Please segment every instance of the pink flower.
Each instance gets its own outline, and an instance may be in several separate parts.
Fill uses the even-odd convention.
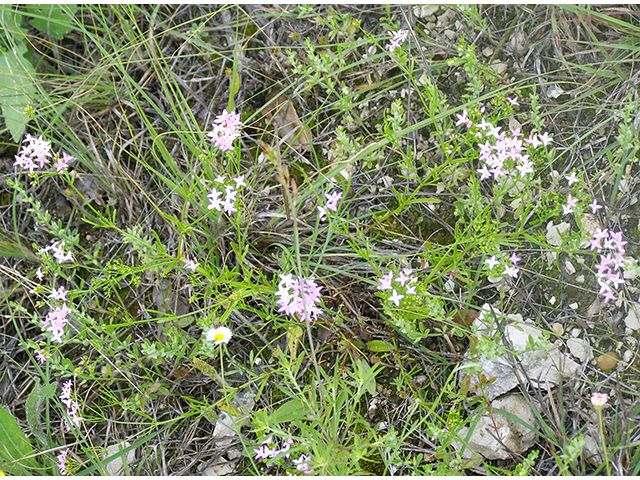
[[[473,123],[468,117],[468,110],[464,109],[462,114],[455,114],[458,119],[456,126],[461,125],[465,125],[469,129],[472,125],[473,127]]]
[[[494,267],[500,264],[500,261],[496,259],[495,255],[488,259],[485,259],[484,262],[485,263],[488,265],[489,270],[493,270]]]
[[[185,257],[184,261],[185,263],[184,268],[188,269],[194,272],[196,272],[195,271],[199,265],[200,264],[188,257]]]
[[[594,393],[591,398],[591,401],[594,407],[598,409],[603,408],[607,403],[609,399],[610,398],[608,394],[598,393]]]
[[[233,141],[241,135],[239,130],[241,126],[240,119],[240,115],[235,113],[224,110],[222,114],[218,115],[213,122],[213,131],[206,135],[212,139],[214,145],[222,151],[229,151],[233,149]]]
[[[42,323],[42,329],[50,331],[52,334],[51,340],[57,342],[61,342],[65,327],[68,321],[67,316],[71,311],[65,303],[61,306],[56,308],[47,314]]]
[[[602,206],[598,204],[596,200],[594,199],[592,203],[589,205],[591,208],[593,214],[595,215],[599,209],[603,208]]]
[[[506,266],[503,271],[502,275],[507,275],[513,278],[517,277],[519,272],[519,268],[514,266]]]
[[[574,199],[570,193],[568,196],[566,205],[563,205],[563,214],[566,215],[574,212],[573,208],[577,205],[577,203],[578,199]]]
[[[321,301],[321,286],[317,285],[313,277],[298,279],[293,279],[291,274],[280,274],[281,281],[278,286],[278,290],[276,294],[279,298],[277,303],[280,307],[278,311],[290,316],[298,314],[300,317],[300,321],[313,321],[317,320],[318,316],[323,311],[315,305]]]
[[[71,161],[75,160],[75,157],[65,152],[61,153],[63,154],[57,157],[56,161],[53,165],[58,173],[68,168]]]
[[[78,403],[72,399],[71,392],[72,386],[72,382],[73,381],[69,380],[63,384],[60,399],[66,409],[69,419],[74,426],[79,427],[81,422],[83,419],[78,415],[79,407]],[[65,428],[68,433],[72,430],[71,425],[67,419],[65,419]]]
[[[57,464],[60,474],[60,475],[64,476],[68,475],[68,473],[66,469],[66,458],[70,451],[68,448],[62,451],[57,455],[58,465]]]
[[[506,97],[506,99],[510,104],[514,106],[519,105],[517,97],[512,98],[508,97]]]
[[[412,279],[411,275],[412,271],[411,269],[403,269],[403,271],[397,276],[396,280],[400,285],[404,287],[406,283]]]
[[[65,288],[61,286],[57,289],[52,291],[52,293],[47,297],[50,299],[65,301],[67,300],[67,294],[68,292],[64,289]]]
[[[49,157],[51,154],[51,142],[43,139],[41,135],[36,138],[29,134],[26,135],[21,148],[15,158],[14,166],[23,168],[31,173],[37,168],[43,168],[46,164],[50,163]]]
[[[406,39],[409,31],[401,29],[395,32],[388,31],[388,34],[392,36],[392,38],[389,43],[386,47],[392,53],[396,48],[400,48]]]
[[[571,175],[567,176],[565,176],[565,178],[567,181],[569,186],[573,185],[575,183],[579,182],[579,180],[577,177],[575,172],[572,172]]]
[[[43,364],[47,361],[47,359],[42,350],[41,350],[36,353],[36,358],[38,362],[42,365]]]
[[[537,136],[532,133],[531,133],[529,137],[529,138],[523,140],[526,142],[530,144],[534,149],[543,144],[540,140],[539,141]]]
[[[386,275],[380,278],[379,277],[380,284],[377,288],[377,289],[382,291],[383,290],[392,289],[393,272],[389,271]]]
[[[388,299],[390,301],[394,303],[395,303],[396,306],[399,306],[400,302],[404,297],[404,295],[400,294],[395,290],[397,289],[393,289],[392,294]]]
[[[326,209],[329,210],[336,212],[337,210],[337,203],[342,197],[343,193],[341,192],[334,192],[326,194],[327,203],[326,204]]]
[[[544,132],[542,135],[538,135],[538,138],[542,144],[546,147],[547,145],[553,141],[553,137],[549,136],[548,132]]]
[[[509,258],[509,259],[513,264],[517,264],[521,259],[521,258],[517,256],[515,252],[513,252]]]

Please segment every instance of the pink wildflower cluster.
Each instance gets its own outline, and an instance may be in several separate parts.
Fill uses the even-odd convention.
[[[337,203],[342,197],[343,193],[335,191],[326,194],[326,203],[325,207],[318,206],[318,210],[320,213],[320,220],[324,221],[329,210],[330,211],[336,212],[338,208]]]
[[[210,202],[207,209],[220,211],[224,210],[229,215],[237,211],[236,204],[238,190],[242,187],[246,186],[244,176],[240,176],[233,179],[234,185],[228,183],[223,176],[218,176],[214,181],[215,183],[220,184],[219,190],[214,186],[211,191],[207,196]]]
[[[492,177],[496,180],[500,177],[514,174],[516,170],[519,176],[523,178],[526,174],[534,172],[533,165],[527,153],[526,145],[529,145],[535,149],[541,145],[547,146],[553,140],[547,132],[540,135],[530,134],[529,138],[523,138],[520,128],[512,129],[507,132],[501,131],[502,127],[496,126],[484,119],[479,123],[475,124],[468,116],[468,112],[465,108],[462,114],[456,114],[457,120],[456,125],[463,125],[470,129],[474,124],[477,129],[476,136],[485,139],[485,143],[479,143],[481,168],[478,169],[481,181]]]
[[[302,454],[296,459],[291,459],[291,455],[287,453],[295,442],[290,438],[283,442],[281,448],[277,448],[278,444],[274,444],[273,437],[269,437],[264,440],[259,448],[254,450],[256,460],[265,460],[270,458],[274,458],[280,454],[285,453],[283,457],[285,461],[291,460],[296,467],[297,470],[305,474],[310,475],[314,473],[314,470],[308,464],[313,460],[308,454]]]
[[[628,242],[622,240],[622,232],[612,232],[606,229],[603,230],[598,228],[592,234],[592,238],[589,240],[591,252],[595,250],[600,254],[600,261],[595,267],[597,271],[596,277],[600,288],[599,292],[604,298],[605,303],[617,299],[613,291],[624,283],[624,279],[620,271],[626,261],[624,245]],[[606,249],[606,254],[603,254]]]
[[[44,248],[40,249],[39,253],[42,254],[46,253],[50,251],[52,252],[54,258],[61,264],[74,261],[72,254],[69,252],[65,253],[64,249],[65,245],[64,240],[59,242],[55,242],[51,245]]]
[[[281,282],[280,280],[276,294],[279,298],[277,303],[280,307],[278,311],[290,316],[297,314],[300,316],[300,321],[313,321],[317,320],[318,316],[323,311],[315,304],[321,301],[321,286],[317,285],[313,277],[305,279],[293,279],[291,274],[280,274]]]
[[[58,465],[57,464],[60,474],[60,475],[64,476],[68,475],[68,474],[66,466],[66,459],[69,453],[69,449],[68,448],[62,451],[57,455]]]
[[[394,32],[390,31],[386,32],[393,37],[392,38],[386,47],[392,53],[396,48],[400,48],[406,39],[408,35],[408,31],[403,29],[398,29],[400,30]]]
[[[517,256],[514,251],[509,258],[510,265],[505,265],[502,272],[503,276],[507,275],[513,278],[517,278],[520,270],[516,265],[520,262],[521,258]],[[495,255],[490,258],[485,260],[484,262],[488,267],[490,271],[493,271],[496,266],[501,265],[502,262],[495,257]]]
[[[78,403],[72,399],[71,392],[72,386],[72,382],[73,381],[69,380],[63,384],[60,399],[64,406],[67,412],[69,419],[65,419],[65,431],[70,432],[72,427],[69,422],[69,420],[73,423],[76,427],[79,427],[81,422],[83,419],[78,415],[79,407]]]
[[[229,151],[233,149],[233,141],[240,136],[240,130],[241,124],[240,119],[240,115],[233,112],[229,112],[225,109],[213,122],[213,131],[208,134],[215,146],[219,148],[222,151]]]
[[[381,284],[376,288],[381,291],[392,290],[392,293],[387,300],[393,302],[396,306],[400,306],[400,301],[407,295],[416,295],[416,286],[414,284],[417,280],[417,278],[412,276],[414,270],[409,268],[405,268],[396,276],[394,272],[390,271],[385,275],[378,279]],[[405,294],[398,293],[398,290],[403,291]]]
[[[64,329],[68,322],[68,316],[72,310],[65,304],[67,292],[63,287],[59,287],[58,289],[53,291],[47,298],[63,303],[57,305],[54,309],[47,314],[41,325],[43,331],[49,331],[52,335],[51,340],[60,343],[62,340],[62,336],[64,333]]]
[[[37,169],[43,169],[47,164],[51,163],[52,154],[50,141],[46,140],[40,135],[37,138],[27,133],[18,154],[15,157],[15,166],[22,168],[32,173]],[[58,173],[68,168],[70,162],[76,158],[64,151],[55,155],[55,161],[53,165]]]

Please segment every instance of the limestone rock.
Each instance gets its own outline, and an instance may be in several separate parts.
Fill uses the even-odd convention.
[[[539,429],[539,424],[533,411],[525,398],[521,394],[513,393],[494,400],[491,404],[492,408],[506,411],[531,426],[532,430],[504,415],[494,411],[492,416],[488,413],[481,416],[475,426],[461,428],[458,432],[459,438],[467,441],[467,446],[457,441],[453,442],[454,448],[460,452],[464,458],[478,460],[478,455],[490,460],[511,458],[513,453],[521,455],[534,446],[538,436],[533,429]]]

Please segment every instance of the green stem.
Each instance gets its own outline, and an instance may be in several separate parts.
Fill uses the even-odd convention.
[[[611,469],[608,457],[608,454],[606,445],[603,425],[602,414],[602,408],[597,408],[598,414],[600,434],[604,455],[606,471],[608,476],[611,476]]]

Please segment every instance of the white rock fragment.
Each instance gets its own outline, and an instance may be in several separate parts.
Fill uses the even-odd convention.
[[[423,18],[428,17],[434,15],[440,9],[440,5],[426,5],[424,6],[418,6],[413,8],[413,12],[415,16],[419,18]]]
[[[123,476],[127,474],[125,471],[125,464],[127,467],[136,461],[136,449],[132,449],[125,454],[120,455],[109,462],[105,465],[109,476]],[[127,448],[132,445],[126,441],[120,444],[115,444],[108,447],[105,454],[101,459],[103,461]]]
[[[547,231],[546,238],[550,245],[557,247],[561,246],[563,242],[562,235],[566,234],[570,228],[570,224],[566,222],[562,222],[556,225],[553,224],[553,221],[550,221],[546,226]],[[546,252],[546,259],[548,263],[553,263],[557,256],[557,252]]]
[[[550,98],[555,99],[566,93],[564,89],[558,85],[556,84],[552,84],[547,88],[546,93]]]
[[[237,461],[230,462],[221,457],[220,457],[218,461],[212,465],[206,467],[202,473],[203,476],[224,476],[232,474],[234,471]]]
[[[640,329],[640,304],[636,302],[630,302],[629,310],[625,319],[624,320],[626,327],[630,329],[635,331]]]
[[[591,348],[588,342],[588,340],[579,338],[572,338],[567,340],[567,346],[571,354],[576,358],[580,360],[583,364],[593,358],[593,353]]]
[[[570,275],[573,275],[576,271],[576,270],[572,263],[568,260],[566,260],[565,263],[565,268],[566,272]]]
[[[510,322],[499,330],[496,326],[489,305],[485,304],[473,324],[479,341],[487,341],[486,337],[494,339],[507,349],[508,353],[488,356],[484,354],[476,355],[468,354],[472,359],[461,365],[462,374],[460,381],[469,376],[469,386],[473,387],[480,384],[480,375],[484,374],[486,378],[496,377],[495,381],[478,387],[476,392],[492,400],[520,384],[525,387],[529,385],[545,389],[558,385],[562,376],[569,376],[575,374],[579,367],[577,363],[561,352],[557,346],[552,345],[545,338],[541,330],[522,320],[520,314],[504,316],[494,309],[497,318]]]
[[[533,410],[523,395],[519,394],[509,394],[493,401],[490,405],[494,409],[502,409],[532,427],[527,427],[507,416],[495,411],[491,414],[482,415],[474,426],[461,428],[458,432],[459,439],[466,441],[467,447],[462,442],[454,441],[453,446],[461,453],[464,458],[471,459],[478,459],[478,455],[490,460],[503,459],[508,459],[514,455],[521,455],[534,446],[538,436],[534,431],[540,427]]]
[[[231,402],[238,411],[244,415],[241,417],[236,417],[231,415],[225,411],[222,410],[216,422],[212,436],[218,446],[227,446],[236,441],[240,427],[245,423],[248,417],[249,413],[253,408],[255,404],[255,399],[250,390],[239,391],[232,399]]]
[[[574,310],[578,309],[579,305],[579,304],[575,302],[571,304],[570,303],[569,308],[572,308],[570,309]]]

